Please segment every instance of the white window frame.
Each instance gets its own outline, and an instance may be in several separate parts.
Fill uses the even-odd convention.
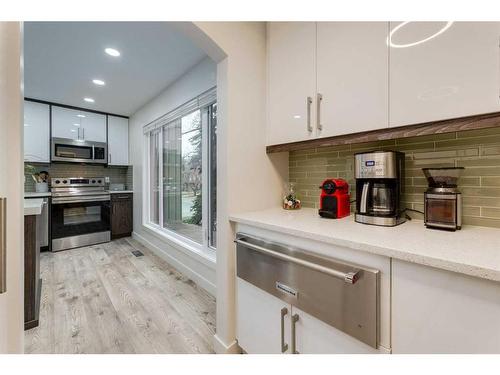
[[[210,221],[209,206],[210,202],[209,195],[210,191],[209,178],[209,160],[210,144],[209,113],[208,108],[216,102],[215,96],[216,88],[212,88],[195,99],[201,104],[198,108],[193,108],[193,104],[191,100],[184,111],[182,106],[154,121],[144,127],[144,156],[143,189],[144,193],[143,198],[143,226],[153,234],[158,236],[171,242],[179,249],[183,251],[193,252],[199,255],[209,263],[214,263],[216,258],[216,249],[210,246],[209,233],[209,219]],[[159,160],[159,179],[160,183],[159,196],[159,225],[150,221],[151,214],[150,209],[150,181],[151,173],[150,146],[151,148],[150,136],[152,129],[157,129],[162,127],[172,121],[195,111],[201,109],[202,157],[202,243],[200,244],[172,230],[162,226],[163,218],[163,131],[159,131],[159,143],[160,147]],[[168,117],[168,121],[164,119]]]

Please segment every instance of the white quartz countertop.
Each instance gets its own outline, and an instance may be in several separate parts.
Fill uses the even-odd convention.
[[[40,193],[36,192],[24,192],[24,197],[27,198],[34,198],[47,197],[51,197],[53,193],[49,192]]]
[[[355,223],[353,215],[342,219],[326,219],[319,217],[316,209],[306,208],[295,211],[286,211],[281,208],[274,208],[266,210],[230,215],[231,221],[322,242],[429,266],[495,281],[500,281],[500,229],[472,226],[463,226],[461,230],[455,232],[451,232],[425,228],[423,221],[419,220],[408,221],[396,227],[382,227]]]
[[[43,199],[41,198],[35,198],[31,199],[24,199],[24,214],[25,216],[34,215],[40,215],[42,210],[43,204]]]

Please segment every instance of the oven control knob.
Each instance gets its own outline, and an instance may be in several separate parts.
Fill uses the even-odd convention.
[[[56,180],[55,182],[56,184],[60,184],[61,181],[60,180]]]
[[[63,180],[62,182],[63,184],[67,184],[67,180]]]
[[[96,180],[92,180],[92,183],[95,184],[96,182]]]
[[[98,183],[101,184],[102,182],[102,180],[98,180]]]

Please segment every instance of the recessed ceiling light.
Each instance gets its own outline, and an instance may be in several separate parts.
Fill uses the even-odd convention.
[[[113,48],[105,48],[105,53],[106,53],[111,56],[116,57],[120,56],[122,54],[119,51]]]
[[[93,98],[85,97],[83,100],[90,103],[94,103],[95,101]]]
[[[92,82],[96,85],[100,86],[104,86],[105,85],[105,81],[98,79],[93,79]]]
[[[78,114],[77,117],[81,118],[85,118],[86,116],[82,114]]]

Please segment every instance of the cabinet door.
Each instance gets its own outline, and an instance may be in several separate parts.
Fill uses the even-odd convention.
[[[316,137],[316,128],[314,127],[316,82],[316,24],[312,22],[273,22],[268,24],[268,105],[267,140],[268,144],[277,144],[312,139]],[[308,118],[312,127],[308,130]],[[308,105],[308,97],[312,99]]]
[[[432,354],[453,353],[500,353],[500,283],[396,260],[393,260],[392,269],[393,275],[392,288],[392,334],[393,352],[399,354],[404,353],[413,354],[428,353]]]
[[[114,116],[108,116],[108,164],[113,165],[128,165],[129,161],[129,155],[128,151],[129,143],[128,137],[129,125],[128,119]]]
[[[111,233],[112,237],[118,237],[128,235],[133,231],[132,224],[133,221],[132,216],[132,194],[114,194],[112,197],[112,206],[111,229]]]
[[[76,140],[81,139],[82,130],[83,126],[83,119],[89,114],[84,111],[80,111],[56,106],[52,106],[52,137],[57,138],[63,138],[72,139]]]
[[[81,138],[87,141],[100,142],[107,143],[107,134],[106,119],[106,115],[99,114],[88,112],[85,113],[85,118],[82,119],[82,128]]]
[[[281,337],[282,333],[281,326],[281,311],[284,307],[287,311],[283,318],[284,325],[283,330],[284,338],[284,342],[288,344],[287,354],[290,349],[290,320],[291,306],[238,277],[237,279],[237,338],[239,346],[249,354],[277,354],[282,353],[281,342]]]
[[[499,48],[500,22],[456,22],[443,32],[433,38],[419,44],[405,47],[403,46],[424,40],[437,33],[446,26],[446,22],[410,22],[395,31],[401,23],[391,23],[391,30],[395,30],[391,37],[391,43],[397,45],[390,48],[390,126],[399,126],[491,112],[500,111],[499,90]]]
[[[333,136],[383,128],[388,127],[388,47],[386,43],[390,25],[386,22],[320,22],[317,26],[317,81],[318,93],[322,95],[318,112],[319,116],[315,121],[320,121],[323,130],[317,134],[321,137]]]
[[[298,319],[295,323],[296,351],[301,354],[360,354],[379,353],[379,351],[335,328],[293,306],[291,320],[293,320],[297,315]],[[382,350],[380,352],[387,352]]]
[[[50,163],[50,109],[49,105],[45,104],[28,101],[24,101],[24,160],[31,162],[41,162]]]

